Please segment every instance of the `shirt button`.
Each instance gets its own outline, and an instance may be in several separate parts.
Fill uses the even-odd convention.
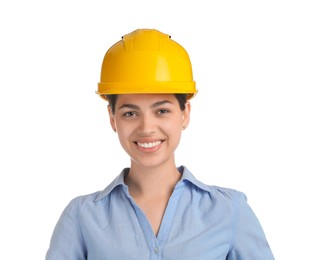
[[[154,248],[154,253],[157,254],[159,253],[159,248],[157,247]]]

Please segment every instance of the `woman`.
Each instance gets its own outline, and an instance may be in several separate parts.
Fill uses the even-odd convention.
[[[187,53],[182,46],[175,42],[167,35],[156,30],[140,29],[126,35],[108,50],[103,60],[101,80],[98,87],[98,94],[108,101],[108,110],[111,127],[118,135],[120,143],[130,157],[130,168],[125,168],[115,180],[102,191],[73,199],[65,209],[55,228],[46,260],[85,259],[91,260],[108,259],[221,259],[269,260],[274,258],[258,220],[248,205],[243,193],[230,189],[206,185],[198,181],[185,166],[176,167],[174,153],[180,141],[181,133],[188,125],[190,117],[190,99],[197,91],[193,80],[191,64]]]

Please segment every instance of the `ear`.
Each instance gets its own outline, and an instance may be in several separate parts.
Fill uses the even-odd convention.
[[[110,123],[113,130],[115,133],[117,130],[115,119],[114,113],[113,115],[112,110],[110,106],[108,105],[107,107],[110,120]]]
[[[190,120],[191,105],[189,101],[187,101],[185,105],[185,108],[183,112],[182,110],[182,124],[184,130],[188,125]]]

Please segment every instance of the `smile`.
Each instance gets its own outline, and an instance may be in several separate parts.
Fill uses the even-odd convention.
[[[161,144],[163,141],[153,141],[155,142],[150,142],[144,143],[136,142],[136,143],[139,147],[146,148],[152,148],[157,146]]]

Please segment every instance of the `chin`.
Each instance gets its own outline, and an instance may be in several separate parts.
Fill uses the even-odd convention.
[[[142,158],[132,159],[132,163],[137,165],[138,167],[149,168],[155,168],[164,165],[168,164],[170,161],[170,160],[162,158],[153,158],[149,157],[151,158]]]

